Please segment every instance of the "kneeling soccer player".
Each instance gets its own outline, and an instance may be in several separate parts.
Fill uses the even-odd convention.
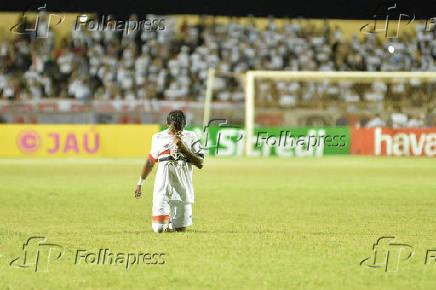
[[[192,164],[201,169],[203,165],[204,156],[198,139],[194,132],[184,130],[186,123],[186,119],[184,114],[180,109],[169,113],[167,117],[167,123],[168,129],[153,135],[151,150],[144,166],[143,167],[139,181],[135,191],[135,197],[140,198],[143,183],[152,170],[155,162],[159,163],[156,175],[153,194],[152,223],[152,227],[155,232],[161,233],[165,231],[186,231],[186,227],[192,225],[192,203],[194,203],[194,191],[192,183]]]

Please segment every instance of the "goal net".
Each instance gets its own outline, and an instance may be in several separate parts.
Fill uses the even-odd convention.
[[[390,112],[407,108],[417,112],[421,112],[435,104],[436,80],[436,72],[343,72],[297,71],[248,71],[243,74],[227,75],[238,79],[245,96],[244,113],[244,154],[253,157],[256,126],[278,126],[282,127],[315,126],[332,126],[341,125],[336,116],[354,114],[366,114],[369,118],[375,114]],[[213,93],[213,82],[221,73],[210,70],[205,101],[204,116],[205,123],[209,120]],[[326,121],[318,122],[302,122],[289,117],[307,112],[309,109],[326,119],[329,114],[335,116]],[[271,114],[270,111],[279,112],[280,116],[286,116],[281,120],[270,122],[277,113]],[[348,122],[342,125],[357,125]],[[265,111],[269,113],[257,114]]]

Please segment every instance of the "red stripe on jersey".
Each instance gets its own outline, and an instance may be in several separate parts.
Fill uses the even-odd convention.
[[[148,157],[154,161],[154,162],[158,162],[158,160],[154,158],[153,157],[150,153],[149,153]]]
[[[160,216],[153,216],[152,219],[154,221],[165,221],[169,219],[169,215],[162,215]]]
[[[158,154],[158,156],[160,156],[166,154],[170,154],[170,149],[168,149]]]

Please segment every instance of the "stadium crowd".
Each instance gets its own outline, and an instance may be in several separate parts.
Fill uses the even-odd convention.
[[[48,97],[73,98],[83,100],[99,99],[103,100],[138,99],[181,100],[202,100],[205,90],[208,67],[215,67],[218,71],[241,73],[247,70],[387,71],[436,71],[436,38],[433,32],[426,32],[423,25],[417,25],[416,35],[403,34],[389,42],[381,42],[373,35],[369,34],[362,38],[353,35],[350,41],[346,41],[338,27],[331,27],[327,21],[321,28],[312,26],[299,20],[290,20],[280,30],[272,17],[265,29],[258,29],[251,18],[244,26],[231,19],[225,25],[201,21],[196,26],[185,22],[176,27],[175,19],[165,17],[165,29],[158,31],[152,28],[148,31],[133,31],[128,34],[108,29],[104,31],[72,30],[71,38],[64,38],[59,46],[54,46],[54,32],[48,32],[48,38],[38,38],[23,34],[13,39],[4,39],[0,46],[0,94],[4,99],[24,100]],[[406,101],[412,106],[418,107],[432,103],[434,99],[434,89],[432,84],[422,84],[418,79],[407,83],[397,81],[391,84],[376,81],[370,84],[336,83],[321,82],[317,83],[279,81],[259,81],[256,86],[257,94],[257,104],[290,107],[300,104],[325,101],[353,103],[362,102]],[[218,77],[214,85],[214,100],[219,101],[242,101],[244,97],[243,87],[234,77]],[[43,28],[48,15],[41,15],[39,27]],[[388,46],[395,48],[395,53],[388,52]],[[137,19],[133,14],[130,19]]]

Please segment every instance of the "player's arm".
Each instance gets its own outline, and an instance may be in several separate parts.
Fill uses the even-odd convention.
[[[151,172],[154,166],[155,162],[149,155],[142,169],[139,181],[135,190],[135,198],[140,198],[142,193],[142,185],[143,183]]]
[[[175,136],[175,142],[178,149],[186,158],[188,162],[193,164],[199,168],[200,170],[203,166],[203,162],[204,162],[203,158],[200,157],[195,154],[185,146],[180,137],[181,136]]]

